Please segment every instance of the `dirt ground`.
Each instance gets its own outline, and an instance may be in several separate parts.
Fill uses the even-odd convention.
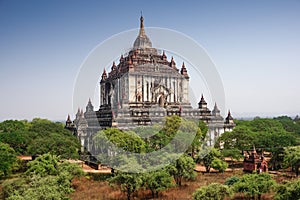
[[[114,188],[109,186],[108,182],[104,181],[95,181],[91,179],[87,179],[86,177],[81,177],[81,178],[73,180],[72,184],[76,191],[70,195],[72,200],[84,200],[82,199],[91,200],[123,200],[127,199],[125,194],[121,192],[119,188]],[[196,179],[193,181],[184,181],[182,187],[173,187],[167,190],[160,193],[157,199],[172,200],[179,200],[192,199],[192,195],[195,190],[201,186],[207,185],[214,182],[217,183],[225,183],[226,178],[230,177],[234,175],[241,176],[243,172],[238,170],[239,171],[220,173],[213,173],[215,172],[208,173],[198,172]],[[150,199],[152,198],[150,190],[140,190],[134,194],[132,199]],[[237,195],[234,199],[244,199],[242,195]],[[271,197],[266,194],[263,198],[264,200],[271,199]]]
[[[227,177],[235,176],[242,176],[244,173],[241,168],[235,169],[232,172],[232,169],[228,169],[223,173],[218,173],[212,169],[210,173],[205,173],[205,167],[198,165],[195,169],[197,172],[197,176],[195,180],[191,181],[183,181],[182,187],[172,187],[167,190],[160,193],[157,199],[170,200],[188,200],[192,199],[192,195],[195,190],[200,187],[207,185],[211,183],[224,183]],[[104,181],[96,181],[91,178],[83,177],[72,180],[72,184],[76,191],[70,195],[72,200],[123,200],[127,199],[126,194],[121,192],[119,188],[115,187],[111,187],[108,182]],[[290,180],[296,177],[288,172],[270,172],[275,180],[279,183],[285,180]],[[134,194],[132,199],[152,199],[151,191],[141,189]],[[262,200],[272,200],[272,194],[266,194],[262,196]],[[241,194],[236,194],[233,199],[238,200],[247,199]]]

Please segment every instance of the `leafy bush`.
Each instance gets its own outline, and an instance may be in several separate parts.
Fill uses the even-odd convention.
[[[264,173],[260,173],[262,174],[247,174],[241,177],[239,181],[238,181],[233,185],[235,192],[239,192],[243,193],[247,196],[253,198],[259,197],[257,198],[260,199],[262,194],[269,192],[274,185],[275,185],[275,181],[272,178],[270,174]]]
[[[160,171],[150,172],[148,173],[143,176],[144,185],[151,190],[152,194],[153,199],[154,198],[156,193],[156,197],[158,197],[158,192],[165,190],[170,187],[173,186],[172,182],[173,180],[171,176],[167,171],[163,170],[158,170]]]
[[[182,180],[184,178],[189,179],[193,179],[196,177],[196,173],[194,172],[195,164],[195,163],[191,157],[186,155],[182,155],[181,157],[167,167],[167,169],[172,176],[173,176],[175,181],[178,186],[181,186]]]
[[[228,167],[228,166],[227,162],[224,161],[218,158],[214,158],[211,164],[211,167],[217,170],[218,170],[218,171],[223,173]]]
[[[234,176],[227,178],[225,182],[225,185],[231,186],[240,180],[240,178],[235,176]]]
[[[20,185],[19,180],[15,180],[5,185],[4,185],[3,189],[7,200],[32,200],[49,199],[58,200],[63,199],[67,199],[66,195],[74,190],[70,187],[72,183],[66,181],[62,184],[59,182],[61,177],[57,176],[50,176],[42,177],[39,175],[34,175],[27,178],[27,183],[21,179],[23,185]]]
[[[54,199],[67,199],[65,196],[73,191],[71,187],[71,181],[75,176],[79,176],[83,175],[83,170],[76,164],[72,164],[68,162],[59,163],[59,157],[49,154],[45,154],[32,161],[28,162],[28,170],[24,173],[25,177],[17,179],[5,181],[3,185],[3,192],[6,199],[13,200],[23,199],[27,200]]]
[[[110,184],[116,184],[120,186],[122,191],[126,193],[127,195],[127,199],[130,199],[131,195],[141,187],[143,182],[142,175],[140,174],[135,173],[117,172],[114,177],[113,177],[109,180]]]
[[[57,169],[58,167],[59,157],[52,155],[50,153],[46,153],[48,154],[45,154],[36,158],[35,160],[28,162],[27,166],[29,167],[25,173],[26,175],[30,175],[32,173],[37,174],[43,177],[43,176],[52,175],[57,175],[58,173]]]
[[[285,184],[281,184],[276,187],[276,193],[274,197],[275,200],[289,200],[300,199],[300,181],[299,179],[294,181],[283,183]]]
[[[4,199],[6,199],[13,194],[14,194],[15,191],[23,192],[24,188],[25,190],[24,186],[26,183],[25,179],[21,178],[17,178],[19,179],[14,179],[6,180],[2,185],[2,189],[3,187],[2,191]]]
[[[7,144],[0,142],[0,177],[9,175],[10,173],[17,161],[16,155],[14,149],[13,149]]]
[[[222,200],[232,195],[232,192],[230,188],[226,185],[215,183],[209,184],[211,185],[201,187],[194,192],[193,195],[193,199],[196,200]]]
[[[65,161],[64,162],[59,164],[58,167],[58,172],[60,173],[64,172],[70,174],[71,178],[71,179],[75,177],[79,177],[83,175],[84,174],[81,167],[79,165],[70,163],[71,162]]]
[[[80,144],[77,138],[69,131],[65,129],[63,123],[55,123],[45,119],[34,118],[32,122],[13,120],[8,120],[0,123],[0,142],[6,143],[10,145],[10,147],[14,149],[17,154],[22,155],[41,155],[50,152],[55,155],[59,155],[63,158],[79,158],[78,151],[80,148]]]

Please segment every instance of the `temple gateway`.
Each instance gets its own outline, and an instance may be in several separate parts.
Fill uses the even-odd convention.
[[[65,127],[75,132],[82,144],[89,152],[93,147],[92,137],[101,129],[109,127],[116,127],[122,129],[130,129],[138,126],[149,125],[162,122],[165,116],[178,115],[190,119],[202,120],[208,124],[209,129],[208,138],[209,136],[208,144],[212,145],[217,137],[226,131],[231,131],[235,125],[229,110],[228,115],[225,119],[220,114],[216,103],[212,111],[208,107],[202,94],[197,108],[193,108],[189,100],[189,77],[187,69],[184,63],[178,68],[173,57],[169,61],[165,52],[159,53],[157,49],[153,48],[151,42],[144,29],[144,20],[141,15],[139,33],[133,44],[132,48],[125,56],[121,55],[118,65],[114,61],[109,72],[104,69],[101,76],[100,87],[100,109],[95,111],[91,101],[89,100],[84,113],[80,108],[76,114],[76,118],[73,122],[68,115]]]

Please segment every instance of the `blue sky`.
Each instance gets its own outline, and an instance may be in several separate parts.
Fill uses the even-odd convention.
[[[31,119],[35,117],[47,118],[53,120],[63,120],[69,112],[73,116],[72,101],[73,88],[80,66],[93,48],[106,39],[113,35],[139,26],[140,11],[143,11],[146,26],[168,28],[184,33],[192,38],[204,47],[216,65],[223,82],[226,98],[226,109],[230,108],[234,116],[238,117],[257,116],[295,115],[300,113],[299,77],[300,73],[300,1],[260,1],[256,0],[248,1],[132,1],[40,1],[0,0],[0,89],[1,93],[0,120],[11,119]],[[96,109],[99,105],[98,101],[94,102]],[[214,107],[211,101],[209,106]]]

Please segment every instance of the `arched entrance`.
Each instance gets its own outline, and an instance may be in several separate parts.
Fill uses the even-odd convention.
[[[162,93],[159,98],[159,101],[158,102],[160,107],[164,107],[165,101],[164,96]]]

